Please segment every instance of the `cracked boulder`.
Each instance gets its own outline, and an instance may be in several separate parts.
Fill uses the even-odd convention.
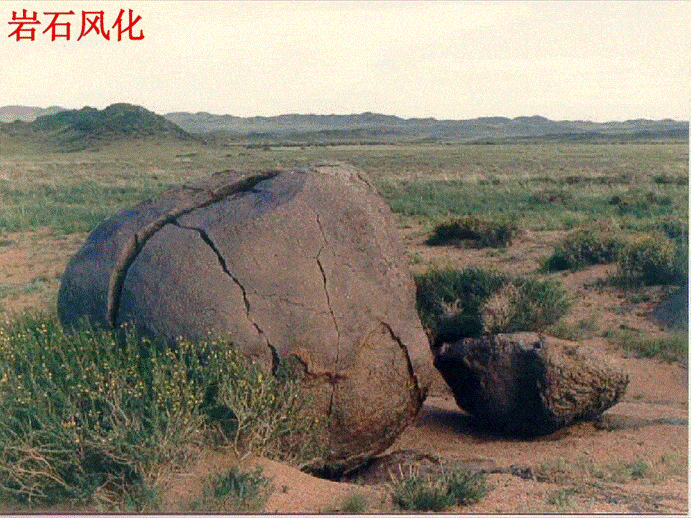
[[[628,376],[590,348],[570,342],[541,336],[535,333],[515,333],[473,338],[465,338],[453,343],[442,343],[435,351],[434,363],[451,389],[459,407],[473,415],[488,428],[503,434],[529,436],[547,434],[579,420],[592,420],[617,403],[624,394],[629,381]]]
[[[113,329],[125,323],[152,337],[200,339],[212,336],[233,341],[246,355],[269,369],[291,356],[303,365],[314,411],[327,418],[330,456],[326,463],[335,469],[351,467],[385,450],[413,419],[421,405],[432,377],[429,344],[414,307],[414,286],[388,207],[361,172],[341,164],[321,164],[292,171],[260,173],[222,172],[192,184],[175,188],[112,217],[97,227],[68,265],[59,290],[58,311],[63,326],[71,327],[82,319]]]

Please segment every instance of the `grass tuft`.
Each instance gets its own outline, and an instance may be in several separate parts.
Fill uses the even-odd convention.
[[[681,284],[685,281],[687,274],[686,258],[688,254],[675,245],[674,241],[661,234],[654,234],[641,236],[631,243],[624,246],[619,255],[619,265],[616,273],[612,280],[615,284],[626,287],[639,287],[649,285],[658,285]]]
[[[621,345],[626,355],[633,355],[640,358],[658,358],[664,361],[671,362],[679,362],[686,365],[688,361],[688,336],[683,333],[670,333],[663,337],[653,338],[643,336],[639,333],[628,330],[623,330],[615,333],[613,332],[607,333],[606,337],[612,342]]]
[[[479,501],[487,495],[489,490],[486,481],[486,474],[475,474],[462,470],[451,470],[438,475],[413,473],[406,477],[402,477],[395,482],[392,497],[393,503],[402,510],[415,511],[427,511],[442,512],[457,506],[468,505]]]
[[[567,237],[558,244],[553,253],[545,262],[542,270],[549,271],[557,271],[582,268],[590,265],[611,263],[616,261],[620,251],[624,245],[624,241],[619,237],[605,232],[588,229],[583,229],[575,232]]]
[[[440,224],[436,226],[431,237],[427,240],[427,244],[433,246],[458,243],[467,241],[477,248],[487,247],[500,248],[508,246],[513,236],[517,230],[517,226],[513,218],[495,218],[466,215]]]
[[[242,471],[234,465],[225,475],[216,475],[211,481],[211,487],[207,492],[204,508],[205,512],[216,510],[235,513],[257,512],[262,511],[273,490],[272,482],[263,476],[261,468],[257,468],[252,471]]]

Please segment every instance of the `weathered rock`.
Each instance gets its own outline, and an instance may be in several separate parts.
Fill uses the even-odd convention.
[[[517,333],[478,338],[466,338],[454,343],[443,343],[436,349],[434,363],[451,389],[459,407],[475,416],[489,428],[508,435],[538,435],[550,433],[575,421],[593,419],[618,402],[624,393],[629,380],[627,375],[615,368],[603,357],[581,345],[544,337],[535,333]]]
[[[223,172],[193,184],[179,187],[116,215],[97,227],[68,265],[61,283],[58,305],[60,320],[68,328],[83,318],[112,329],[127,322],[141,332],[166,339],[219,337],[232,339],[246,355],[270,368],[289,356],[297,357],[305,369],[315,411],[329,418],[331,465],[349,467],[386,449],[417,414],[433,375],[428,342],[414,307],[414,285],[387,206],[362,173],[341,164],[322,164],[288,172],[251,173]]]

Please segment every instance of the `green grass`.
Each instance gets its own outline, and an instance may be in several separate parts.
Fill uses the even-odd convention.
[[[394,483],[392,498],[394,505],[403,510],[412,511],[424,511],[443,512],[458,506],[468,505],[479,501],[487,495],[489,491],[484,474],[475,474],[461,470],[449,470],[437,475],[414,473],[399,479]]]
[[[390,145],[286,146],[272,145],[271,150],[248,149],[245,141],[208,145],[161,140],[120,142],[95,150],[60,154],[9,137],[0,144],[0,178],[7,179],[0,186],[0,228],[22,230],[46,224],[63,233],[91,228],[103,217],[135,203],[166,187],[226,169],[253,170],[288,168],[324,160],[345,161],[369,173],[396,213],[426,220],[468,215],[517,217],[517,224],[535,229],[571,229],[597,220],[614,218],[623,229],[652,229],[661,219],[672,218],[687,222],[688,188],[683,179],[688,177],[688,146],[682,143],[607,145],[564,143],[538,144],[515,143],[489,146],[452,143],[398,143]],[[550,191],[562,194],[550,200]],[[616,196],[623,202],[611,203]]]
[[[654,225],[659,218],[672,216],[683,217],[688,206],[685,186],[665,186],[670,193],[653,198],[654,201],[628,206],[625,210],[611,201],[616,196],[628,196],[629,190],[619,186],[606,186],[570,187],[555,194],[547,194],[534,183],[520,180],[507,180],[498,185],[483,185],[462,180],[426,180],[419,181],[384,181],[380,183],[380,191],[389,200],[392,210],[405,216],[413,216],[426,219],[450,215],[454,216],[471,215],[476,216],[491,215],[515,218],[521,224],[537,230],[568,229],[607,219],[620,220],[625,228],[636,224]]]
[[[453,269],[433,271],[415,276],[417,307],[423,325],[430,330],[437,340],[455,340],[462,337],[477,336],[486,331],[494,332],[539,331],[554,323],[565,314],[569,306],[565,291],[558,283],[523,277],[513,277],[500,272],[476,267],[460,270]]]
[[[612,280],[616,284],[626,287],[653,285],[683,284],[688,276],[688,250],[679,247],[672,239],[660,234],[640,236],[632,242],[623,247],[619,254],[618,269]]]
[[[256,453],[279,459],[298,460],[303,453],[312,459],[315,426],[306,413],[308,401],[299,394],[299,382],[284,362],[276,376],[267,375],[256,365],[248,362],[233,345],[218,340],[195,343],[182,341],[173,348],[162,348],[125,330],[118,338],[112,333],[85,326],[67,335],[54,318],[26,316],[0,325],[0,496],[30,505],[62,502],[71,504],[96,503],[115,510],[137,495],[150,495],[155,489],[159,472],[185,465],[199,446],[234,445],[239,454]],[[138,512],[146,508],[146,501],[132,503]]]
[[[538,480],[563,485],[575,484],[582,485],[594,480],[624,484],[633,481],[644,481],[650,483],[660,483],[670,476],[684,476],[684,470],[678,468],[683,465],[674,454],[664,454],[656,461],[640,456],[634,459],[601,464],[594,461],[589,457],[583,457],[569,461],[562,458],[544,461],[535,467],[534,473]],[[553,505],[559,505],[556,501]]]
[[[44,184],[20,186],[14,186],[7,182],[0,183],[0,230],[7,232],[23,230],[34,230],[39,227],[51,227],[56,234],[64,234],[89,231],[107,217],[120,210],[138,203],[160,192],[160,188],[129,186],[107,186],[89,180],[80,183],[61,185],[48,185]]]
[[[543,269],[547,271],[556,271],[582,268],[590,265],[611,263],[616,261],[620,251],[624,246],[623,238],[609,232],[597,231],[593,229],[581,229],[568,236],[558,244],[551,256],[546,260]]]
[[[478,248],[484,247],[501,248],[510,244],[512,238],[517,230],[517,226],[511,219],[481,218],[470,216],[465,216],[447,221],[436,226],[431,237],[427,240],[427,244],[434,246],[455,243],[462,240],[469,240]]]
[[[606,333],[606,338],[612,342],[621,345],[626,354],[641,358],[658,358],[664,361],[671,362],[678,362],[686,365],[688,361],[688,336],[683,333],[668,333],[666,336],[653,338],[641,335],[641,333],[629,330],[622,330],[617,332],[610,332]]]
[[[250,471],[244,471],[235,466],[223,474],[218,474],[210,478],[208,486],[204,491],[202,501],[192,502],[192,511],[198,510],[205,513],[214,512],[221,512],[238,514],[245,513],[254,513],[261,512],[274,489],[272,482],[264,476],[260,467]]]

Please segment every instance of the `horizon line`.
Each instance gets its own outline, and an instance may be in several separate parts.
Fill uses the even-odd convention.
[[[244,119],[257,118],[273,118],[293,116],[340,117],[375,115],[392,118],[396,118],[404,121],[419,120],[431,120],[439,122],[456,122],[487,119],[505,119],[509,120],[541,118],[551,122],[586,122],[599,124],[632,122],[639,121],[649,121],[656,122],[669,121],[683,123],[690,123],[691,119],[680,119],[669,117],[653,119],[641,117],[622,119],[613,119],[602,121],[581,118],[565,119],[552,119],[541,114],[523,115],[512,117],[505,115],[486,115],[464,118],[439,118],[432,116],[418,116],[406,117],[398,115],[369,111],[345,113],[288,112],[271,115],[236,115],[229,113],[215,113],[205,110],[197,111],[181,110],[167,111],[163,113],[157,112],[145,106],[126,102],[116,102],[108,105],[104,108],[95,108],[87,104],[79,108],[68,108],[58,105],[52,105],[45,107],[33,105],[11,104],[0,106],[0,110],[11,108],[18,108],[47,110],[53,108],[59,108],[63,111],[77,111],[86,108],[93,108],[101,111],[111,106],[121,104],[139,107],[161,116],[186,113],[193,115],[205,114],[220,117],[232,117]]]

